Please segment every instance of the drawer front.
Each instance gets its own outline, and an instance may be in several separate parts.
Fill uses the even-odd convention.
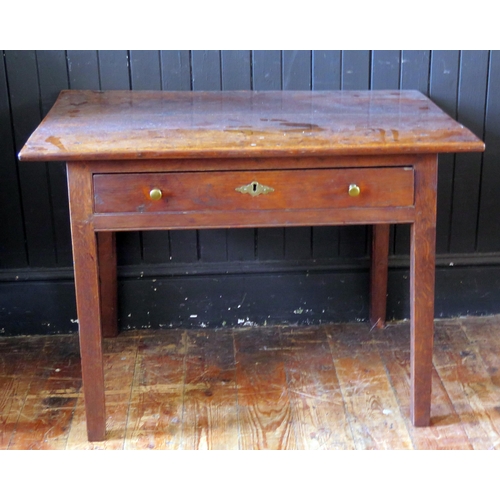
[[[414,173],[411,167],[391,168],[363,168],[228,172],[155,173],[133,174],[94,174],[94,213],[202,212],[219,211],[285,210],[290,209],[298,210],[339,208],[400,207],[412,206],[414,201]]]

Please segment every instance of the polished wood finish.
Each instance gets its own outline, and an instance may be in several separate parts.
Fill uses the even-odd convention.
[[[432,364],[434,305],[435,256],[437,181],[437,157],[428,156],[420,162],[415,164],[415,181],[416,185],[415,196],[415,220],[412,224],[411,229],[410,295],[411,319],[411,352],[412,398],[421,402],[421,405],[413,405],[411,410],[412,420],[416,426],[428,426],[430,421],[430,408]]]
[[[93,219],[95,229],[99,231],[108,230],[119,231],[149,229],[159,229],[216,228],[228,228],[262,227],[320,225],[341,225],[385,223],[410,223],[414,218],[414,207],[396,207],[392,208],[377,207],[369,209],[361,210],[357,208],[335,209],[287,210],[267,212],[263,211],[247,212],[218,212],[216,218],[213,216],[214,212],[190,212],[187,216],[181,212],[175,213],[136,214],[132,217],[126,217],[130,213],[120,214],[96,214]]]
[[[384,330],[373,329],[367,324],[335,324],[312,327],[293,327],[149,331],[128,331],[113,339],[105,339],[103,348],[108,416],[107,441],[89,443],[87,439],[78,340],[76,335],[5,337],[0,339],[0,449],[102,450],[254,449],[349,450],[353,449],[488,450],[500,448],[500,379],[500,316],[436,320],[432,376],[433,412],[430,427],[413,427],[409,418],[410,401],[410,326],[408,321],[397,323],[389,322]]]
[[[96,214],[135,212],[143,213],[160,212],[213,212],[212,216],[216,219],[218,211],[261,211],[286,210],[292,207],[296,210],[360,207],[392,207],[413,206],[414,196],[413,169],[408,168],[365,168],[307,170],[225,172],[162,174],[114,174],[94,175],[94,210]],[[360,189],[360,194],[354,197],[349,195],[350,184],[356,184]],[[149,192],[153,189],[159,189],[163,195],[157,200],[152,200]],[[258,186],[265,186],[272,190],[267,193],[256,194]],[[236,190],[248,185],[252,187],[251,194]]]
[[[100,297],[116,285],[115,272],[106,272],[106,249],[113,251],[111,237],[96,237],[96,233],[125,230],[254,227],[410,223],[412,227],[411,291],[412,302],[411,333],[412,422],[421,427],[429,424],[433,325],[434,271],[437,152],[482,151],[484,144],[418,92],[204,92],[200,93],[63,91],[53,108],[19,154],[22,160],[67,160],[67,165],[83,377],[89,440],[105,439],[104,383],[102,370],[101,329],[114,330],[109,324],[116,296]],[[386,250],[386,236],[375,229],[373,291],[375,296],[372,311],[381,321],[385,307],[387,267],[379,255]],[[261,374],[236,368],[236,376],[248,381],[249,393],[240,397],[250,413],[252,392],[259,387]],[[278,438],[281,444],[292,440],[291,430],[284,427]],[[149,194],[153,188],[162,190],[162,198],[152,201]],[[351,183],[361,188],[358,197],[348,195]],[[248,416],[249,422],[260,416],[260,408]],[[254,187],[267,192],[252,197]],[[285,421],[287,415],[278,410],[280,420]],[[250,185],[250,193],[238,190]],[[263,409],[264,416],[276,410]],[[113,254],[108,265],[116,263]]]
[[[389,252],[390,224],[374,224],[373,229],[371,255],[370,282],[370,322],[377,328],[382,328],[385,326],[386,312],[387,283],[388,275],[387,275]]]
[[[68,169],[68,181],[71,225],[78,319],[79,323],[81,357],[88,431],[89,440],[103,440],[105,436],[105,412],[104,379],[102,356],[102,347],[100,283],[99,263],[96,234],[87,215],[92,212],[92,179],[81,166],[77,165]]]
[[[264,157],[374,154],[413,154],[468,151],[482,151],[483,145],[470,131],[458,124],[418,91],[301,91],[273,92],[229,91],[223,92],[83,91],[62,91],[56,103],[19,155],[22,160],[99,160],[165,158],[253,156]]]
[[[100,297],[101,305],[102,331],[103,337],[115,337],[118,333],[118,314],[117,309],[118,305],[117,290],[117,267],[116,244],[116,233],[112,232],[99,232],[97,236],[98,257],[99,267]]]

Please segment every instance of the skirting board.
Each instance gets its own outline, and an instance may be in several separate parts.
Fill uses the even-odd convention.
[[[146,274],[137,276],[123,272],[119,279],[119,329],[196,328],[239,327],[285,324],[299,325],[362,321],[368,321],[368,269],[354,269],[295,271],[290,269],[277,272],[179,275],[166,276]],[[64,271],[55,271],[35,280],[25,279],[0,281],[0,335],[24,335],[69,333],[78,331],[73,280]],[[500,264],[473,266],[438,266],[436,272],[436,289],[435,318],[500,314]],[[391,267],[389,273],[387,319],[392,320],[408,319],[409,315],[409,273],[406,267]]]

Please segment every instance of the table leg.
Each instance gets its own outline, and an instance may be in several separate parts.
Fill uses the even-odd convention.
[[[118,333],[117,304],[117,285],[115,232],[98,232],[97,237],[99,271],[100,293],[102,334],[104,338],[115,337]]]
[[[373,326],[377,328],[384,328],[386,317],[387,291],[388,271],[388,263],[390,228],[390,224],[375,224],[372,229],[372,244],[370,282],[370,320]]]
[[[80,163],[68,164],[68,182],[75,282],[77,309],[79,324],[80,354],[81,358],[83,388],[87,421],[87,431],[89,441],[101,441],[105,439],[105,400],[100,309],[100,294],[97,241],[92,222],[92,176]]]
[[[414,165],[415,171],[415,220],[411,227],[410,297],[411,309],[411,419],[414,426],[426,426],[430,424],[430,417],[434,323],[435,250],[437,172],[437,156],[433,155],[425,157]]]

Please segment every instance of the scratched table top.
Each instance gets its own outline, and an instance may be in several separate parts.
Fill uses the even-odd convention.
[[[346,155],[409,154],[483,151],[484,143],[445,113],[429,99],[417,91],[236,91],[210,92],[124,91],[92,91],[66,90],[61,92],[54,106],[29,139],[19,154],[20,160],[37,161],[65,160],[108,160],[219,157],[244,157]]]

